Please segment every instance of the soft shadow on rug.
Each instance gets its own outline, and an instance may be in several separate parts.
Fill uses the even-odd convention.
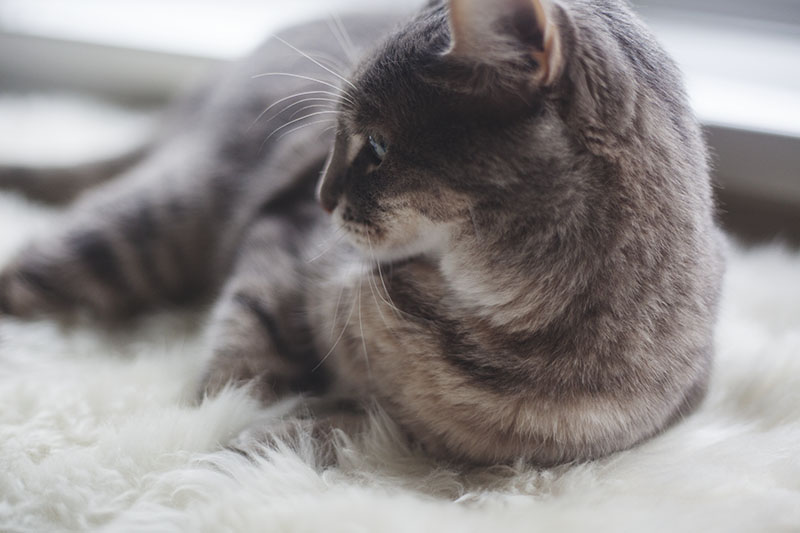
[[[207,355],[202,340],[203,312],[152,315],[111,332],[89,324],[66,328],[48,322],[26,323],[0,319],[0,532],[79,531],[437,531],[783,531],[800,529],[800,257],[777,246],[748,250],[732,247],[717,338],[717,364],[709,396],[700,410],[658,438],[634,449],[597,462],[542,471],[525,465],[459,470],[431,462],[404,442],[391,423],[378,416],[365,436],[341,436],[337,442],[338,466],[322,466],[314,460],[314,443],[306,436],[298,445],[264,449],[251,458],[225,448],[244,431],[275,424],[285,407],[262,411],[241,391],[231,390],[198,406],[193,403],[195,385]],[[0,159],[58,162],[102,150],[110,153],[139,135],[147,125],[138,118],[83,103],[65,100],[0,98]],[[29,237],[59,222],[57,213],[0,192],[0,265]]]

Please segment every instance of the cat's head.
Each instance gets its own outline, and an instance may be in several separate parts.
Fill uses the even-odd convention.
[[[542,221],[553,209],[579,209],[587,189],[582,168],[593,139],[624,129],[632,114],[631,78],[609,23],[576,24],[573,7],[562,0],[451,0],[430,4],[419,16],[385,41],[355,72],[344,91],[336,140],[317,193],[322,204],[357,245],[381,258],[392,259],[439,251],[458,235],[487,233],[487,238],[500,238],[504,225],[527,224],[537,217]]]

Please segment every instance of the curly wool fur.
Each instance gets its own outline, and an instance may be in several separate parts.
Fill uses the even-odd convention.
[[[797,459],[800,428],[800,256],[776,247],[732,251],[717,334],[718,355],[709,395],[702,407],[686,420],[640,447],[588,464],[537,470],[523,465],[455,471],[408,447],[391,423],[377,414],[364,436],[337,436],[338,467],[318,463],[314,442],[301,423],[279,418],[289,403],[264,412],[242,391],[230,390],[196,408],[187,400],[204,364],[197,325],[204,317],[191,314],[154,316],[122,331],[108,332],[87,324],[64,330],[52,324],[0,320],[0,532],[65,531],[426,531],[783,531],[800,526],[800,464]],[[0,264],[31,234],[58,223],[58,215],[6,194],[0,195]],[[98,113],[96,125],[85,107],[42,102],[26,113],[26,124],[59,118],[75,132],[85,132],[85,143],[102,142],[91,133],[113,124],[124,136],[135,130],[119,116]],[[249,440],[250,433],[294,424],[297,430],[291,443],[264,450]],[[0,124],[7,124],[24,102],[8,98],[0,102]],[[16,137],[4,136],[4,156],[24,142]],[[246,456],[224,448],[230,443],[259,452]],[[61,139],[55,135],[44,144],[55,153]]]

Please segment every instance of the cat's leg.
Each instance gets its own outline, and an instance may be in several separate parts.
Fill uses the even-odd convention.
[[[334,396],[308,397],[300,399],[282,416],[278,418],[271,414],[246,429],[228,444],[229,448],[246,456],[263,456],[264,452],[271,448],[288,446],[290,449],[312,451],[317,467],[334,466],[338,461],[338,455],[339,431],[352,437],[366,429],[368,422],[369,403],[358,399]]]
[[[263,210],[249,228],[241,243],[236,264],[214,311],[210,333],[213,356],[200,388],[201,395],[212,395],[228,384],[251,384],[254,394],[264,402],[269,403],[284,395],[296,392],[320,392],[325,389],[328,379],[325,368],[319,366],[304,312],[304,287],[308,282],[307,264],[300,259],[300,249],[321,213],[318,207],[307,201],[287,207],[284,203],[279,212],[268,208]]]
[[[153,304],[185,300],[208,286],[213,268],[211,261],[220,230],[220,195],[211,190],[215,186],[202,162],[174,146],[151,157],[118,179],[87,193],[49,234],[33,242],[0,272],[0,313],[24,317],[45,313],[64,313],[85,308],[104,318],[113,318]]]

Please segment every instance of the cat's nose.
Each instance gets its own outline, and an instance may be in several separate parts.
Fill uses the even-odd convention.
[[[317,199],[324,210],[329,214],[333,212],[338,204],[339,198],[339,193],[334,191],[330,184],[326,184],[326,180],[323,178],[317,193]]]
[[[347,162],[345,156],[347,147],[346,142],[341,135],[337,135],[337,140],[335,145],[326,162],[317,190],[317,197],[320,204],[326,212],[332,213],[335,209],[344,190],[344,186],[345,176],[347,172]]]
[[[334,204],[333,204],[322,202],[322,206],[324,210],[327,214],[332,214],[336,206],[335,202]]]
[[[328,167],[321,178],[317,191],[317,199],[324,210],[329,214],[333,212],[337,206],[343,193],[342,176],[335,172],[333,168]]]

